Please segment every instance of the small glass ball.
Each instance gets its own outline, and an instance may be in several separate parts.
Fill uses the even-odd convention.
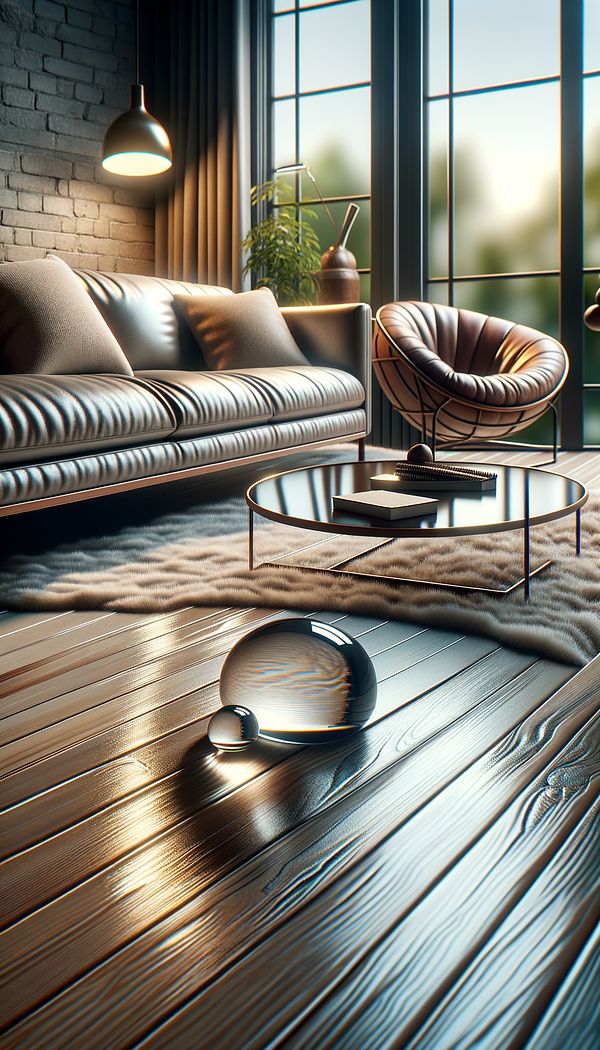
[[[212,745],[219,750],[226,751],[240,751],[258,739],[259,731],[259,726],[256,716],[248,709],[240,705],[229,705],[223,707],[214,714],[210,720],[208,727],[208,737]]]
[[[305,618],[291,618],[268,624],[249,633],[231,651],[222,668],[220,683],[221,701],[225,704],[248,703],[257,716],[261,736],[285,742],[318,744],[341,739],[348,732],[360,728],[369,718],[375,706],[377,687],[376,673],[369,656],[357,641],[336,626]]]
[[[422,465],[428,464],[433,462],[433,453],[431,448],[427,444],[419,443],[409,447],[406,456],[406,461],[413,464]]]

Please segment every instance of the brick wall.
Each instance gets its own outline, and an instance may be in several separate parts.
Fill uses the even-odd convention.
[[[104,132],[113,119],[128,107],[130,85],[134,78],[133,33],[133,8],[130,0],[0,0],[0,261],[12,261],[56,254],[75,266],[112,271],[154,273],[153,190],[104,172],[99,163]]]

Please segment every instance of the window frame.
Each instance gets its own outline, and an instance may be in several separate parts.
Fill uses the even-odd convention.
[[[443,278],[429,278],[427,261],[426,108],[430,96],[426,95],[427,0],[371,0],[371,194],[363,197],[371,200],[371,302],[374,308],[397,299],[422,299],[425,284],[445,283]],[[600,75],[600,70],[584,70],[583,39],[584,0],[560,0],[560,74],[453,92],[454,97],[505,90],[518,85],[558,82],[560,86],[560,156],[559,269],[509,274],[452,275],[452,284],[475,278],[488,281],[551,275],[559,279],[559,338],[569,350],[570,372],[561,395],[561,447],[575,449],[600,447],[584,443],[584,400],[590,390],[600,392],[600,383],[584,382],[584,344],[585,278],[600,271],[600,266],[583,266],[583,92],[586,79]],[[272,90],[270,26],[273,13],[271,0],[251,0],[256,19],[263,22],[262,42],[254,56],[264,75],[256,83],[262,97],[255,99],[253,136],[253,182],[262,181],[272,173]],[[390,447],[404,447],[414,436],[374,384],[374,441]],[[296,99],[296,124],[299,117],[298,61],[296,56],[296,91],[289,97]],[[283,13],[300,15],[299,0],[291,0]],[[321,203],[297,194],[296,205]],[[324,198],[329,203],[362,197]],[[453,173],[449,162],[449,189],[453,191]],[[353,0],[332,0],[341,5]],[[452,15],[454,0],[447,0]]]
[[[290,158],[289,163],[300,163],[306,160],[301,156],[300,143],[300,103],[302,99],[367,88],[371,89],[371,80],[351,82],[322,89],[300,90],[300,24],[303,14],[333,7],[349,6],[358,0],[330,0],[330,2],[317,2],[306,7],[300,7],[300,0],[289,0],[288,6],[276,12],[272,4],[268,2],[271,40],[273,39],[273,26],[276,18],[293,15],[295,20],[294,92],[275,96],[273,88],[272,54],[269,55],[270,75],[267,99],[270,127],[270,147],[264,168],[265,172],[264,178],[272,178],[275,170],[274,163],[274,137],[273,132],[275,105],[280,102],[293,101],[295,109],[294,136],[294,158]],[[295,176],[295,197],[291,203],[295,206],[297,217],[300,218],[302,207],[319,207],[332,204],[355,202],[372,202],[371,192],[339,195],[307,196],[303,195],[301,172]],[[372,268],[358,266],[358,274],[371,276]],[[284,205],[273,202],[271,207],[276,208]]]
[[[445,100],[448,105],[448,152],[447,175],[448,215],[448,275],[430,276],[427,255],[427,235],[424,239],[423,286],[447,285],[449,305],[454,304],[454,285],[475,280],[489,282],[510,278],[523,279],[539,277],[558,278],[559,339],[569,350],[570,371],[561,395],[561,440],[563,447],[579,449],[584,447],[584,402],[586,391],[600,385],[584,383],[584,343],[585,277],[598,269],[584,265],[583,240],[583,93],[585,79],[598,73],[583,70],[583,34],[584,0],[559,0],[560,34],[560,68],[557,74],[502,82],[478,88],[454,90],[454,0],[448,0],[448,91],[423,95],[424,112],[431,102]],[[456,275],[454,263],[454,100],[461,98],[553,83],[559,85],[560,124],[559,153],[559,176],[560,186],[558,232],[559,240],[559,265],[556,269],[519,271],[505,273]],[[429,2],[422,0],[424,65],[427,61],[428,17]],[[425,206],[428,210],[427,164],[427,144],[425,140],[422,158],[422,168]]]

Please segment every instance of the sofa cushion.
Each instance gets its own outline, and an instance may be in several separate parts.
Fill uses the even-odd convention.
[[[112,330],[134,370],[147,369],[198,369],[204,366],[196,341],[189,328],[174,306],[174,296],[234,296],[229,289],[134,274],[107,273],[85,270],[75,270],[79,281]]]
[[[175,301],[198,341],[205,362],[209,370],[229,370],[241,368],[298,365],[309,365],[308,361],[297,345],[288,328],[271,291],[265,287],[255,291],[240,293],[229,297],[211,296],[192,297],[176,296]]]
[[[252,456],[259,458],[275,450],[288,449],[295,451],[308,442],[332,442],[354,437],[365,432],[366,416],[362,409],[298,421],[264,425],[212,435],[198,435],[185,440],[161,442],[52,461],[11,467],[0,467],[0,506],[50,498],[63,494],[160,475],[179,470],[229,463],[237,458]]]
[[[37,373],[42,374],[69,374],[112,373],[131,375],[132,370],[117,340],[70,268],[59,258],[50,256],[44,259],[0,264],[0,371],[5,374]]]
[[[142,382],[128,377],[102,375],[66,376],[15,375],[3,377],[0,383],[0,464],[32,463],[44,459],[67,456],[104,448],[117,448],[162,439],[172,434],[177,422],[167,403]]]
[[[365,391],[361,383],[351,374],[334,368],[306,366],[302,367],[249,368],[235,371],[236,376],[243,379],[246,384],[264,393],[269,399],[272,406],[272,416],[274,421],[298,419],[329,413],[334,410],[346,410],[362,407],[365,401]]]
[[[227,372],[189,372],[178,370],[147,370],[135,374],[162,393],[171,407],[177,420],[176,437],[230,430],[269,421],[273,415],[272,399],[258,385],[249,383],[242,376]]]

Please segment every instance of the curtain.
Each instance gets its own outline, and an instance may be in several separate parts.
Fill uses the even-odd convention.
[[[154,78],[157,115],[170,134],[174,161],[157,192],[155,219],[156,274],[164,277],[225,286],[238,290],[242,289],[240,242],[250,226],[250,0],[173,0],[169,3],[156,3],[154,28],[155,74]]]

